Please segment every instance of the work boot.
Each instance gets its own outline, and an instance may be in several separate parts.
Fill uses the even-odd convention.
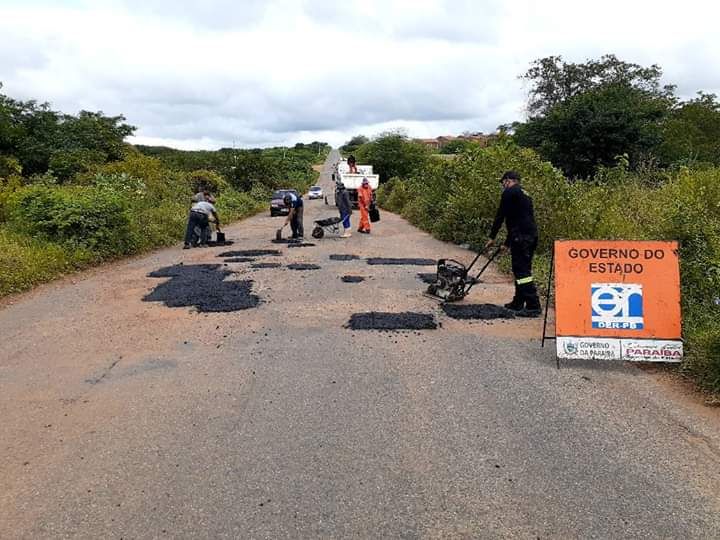
[[[190,249],[191,247],[192,246],[188,243],[185,243],[183,247],[183,249]]]
[[[505,308],[512,311],[519,311],[523,309],[524,305],[524,300],[518,297],[517,293],[511,302],[504,304]]]
[[[526,306],[515,314],[519,317],[534,318],[539,317],[542,312],[540,301],[536,292],[535,295],[524,302]]]

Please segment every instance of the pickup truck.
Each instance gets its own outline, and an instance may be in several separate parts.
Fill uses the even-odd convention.
[[[357,191],[360,187],[364,178],[368,179],[370,186],[373,191],[373,199],[375,195],[375,191],[379,185],[379,175],[373,173],[373,169],[372,165],[357,165],[358,174],[349,172],[349,167],[346,160],[341,160],[337,165],[335,173],[333,175],[335,182],[342,182],[349,194],[351,202],[354,208],[358,206],[358,195]]]

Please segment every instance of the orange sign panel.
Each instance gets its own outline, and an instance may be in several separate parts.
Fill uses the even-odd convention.
[[[592,348],[601,345],[607,348],[618,347],[640,356],[670,355],[664,343],[662,353],[655,353],[651,341],[681,340],[680,284],[678,242],[645,241],[562,240],[555,243],[556,337],[570,336],[577,338],[598,338],[594,344],[563,341],[569,354],[574,354],[583,346]],[[622,339],[622,343],[609,340],[605,343],[602,338]]]

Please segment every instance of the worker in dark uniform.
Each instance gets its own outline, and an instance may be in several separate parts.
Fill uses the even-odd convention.
[[[495,244],[495,239],[504,221],[508,232],[505,244],[511,251],[512,270],[515,280],[515,294],[513,300],[504,307],[516,312],[517,316],[536,317],[541,314],[541,307],[532,272],[532,259],[538,243],[538,234],[534,216],[533,203],[531,198],[520,185],[520,174],[514,171],[506,171],[501,178],[503,190],[499,207],[490,234],[490,238],[486,245],[487,250]]]
[[[304,206],[302,197],[288,192],[284,197],[284,203],[290,210],[283,228],[289,223],[292,231],[292,239],[297,240],[302,240],[304,235],[304,227],[303,220]]]

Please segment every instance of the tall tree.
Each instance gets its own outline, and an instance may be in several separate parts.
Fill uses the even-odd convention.
[[[663,163],[667,165],[679,162],[703,162],[720,164],[720,104],[716,95],[699,92],[697,98],[681,103],[672,111],[662,128],[663,142],[658,151]]]
[[[627,155],[633,167],[655,150],[661,141],[661,123],[668,110],[667,100],[654,96],[648,92],[623,84],[617,84],[584,91],[555,105],[546,115],[530,119],[527,123],[517,125],[514,138],[522,146],[534,148],[545,158],[564,171],[567,176],[585,178],[592,175],[598,167],[615,165],[619,156]]]
[[[551,56],[535,60],[527,72],[520,78],[530,83],[528,106],[528,113],[531,118],[545,115],[555,106],[579,94],[608,85],[615,86],[619,85],[631,87],[659,97],[671,97],[674,90],[674,86],[661,86],[662,69],[657,65],[646,67],[620,60],[615,55],[607,54],[596,60],[589,60],[584,63],[565,62],[561,56]]]

